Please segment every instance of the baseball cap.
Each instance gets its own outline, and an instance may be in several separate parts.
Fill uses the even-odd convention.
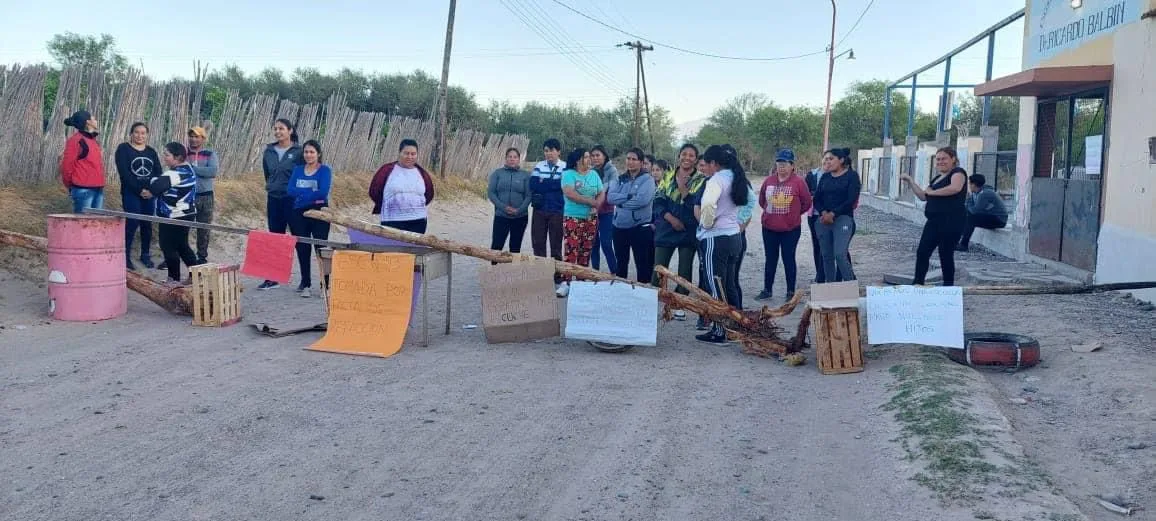
[[[794,163],[795,159],[795,155],[791,149],[786,148],[781,150],[777,153],[775,161],[778,162],[785,162]]]

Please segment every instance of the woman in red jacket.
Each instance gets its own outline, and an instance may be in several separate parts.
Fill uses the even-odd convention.
[[[86,111],[80,110],[64,121],[65,125],[76,128],[77,132],[68,138],[61,158],[60,169],[62,180],[73,202],[73,213],[82,213],[84,208],[103,208],[103,189],[105,185],[104,164],[100,145],[96,139],[98,122]]]
[[[805,181],[795,173],[793,150],[783,149],[776,155],[775,170],[765,179],[759,192],[759,203],[763,210],[761,221],[765,255],[764,286],[757,299],[762,300],[771,298],[773,285],[781,251],[787,289],[785,295],[788,300],[795,293],[797,271],[796,250],[801,234],[802,215],[808,212],[812,205],[812,197]]]

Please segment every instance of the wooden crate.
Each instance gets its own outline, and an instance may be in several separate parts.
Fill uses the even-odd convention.
[[[221,327],[231,325],[241,320],[241,307],[240,300],[242,287],[238,279],[239,265],[224,265],[209,263],[191,267],[193,306],[193,326]]]
[[[820,372],[825,375],[855,373],[864,371],[863,353],[861,341],[859,313],[858,307],[822,307],[813,307],[812,319],[814,326],[814,337],[815,354]]]

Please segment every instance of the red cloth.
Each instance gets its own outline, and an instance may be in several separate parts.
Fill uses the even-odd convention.
[[[759,205],[764,210],[761,219],[762,226],[769,230],[779,232],[791,231],[800,227],[802,216],[812,207],[812,198],[805,181],[797,175],[792,175],[784,181],[780,181],[777,175],[771,175],[765,179],[759,191]]]
[[[376,215],[381,213],[383,192],[389,176],[397,162],[391,162],[384,165],[374,174],[369,187],[369,197],[374,203],[372,213]],[[434,188],[431,175],[424,168],[419,165],[415,164],[415,167],[421,175],[425,186],[425,201],[427,206],[431,203],[434,197]]]
[[[66,141],[60,164],[61,179],[65,187],[70,189],[74,187],[85,188],[103,188],[105,184],[105,174],[100,145],[95,138],[95,134],[88,134],[78,131],[69,137]]]

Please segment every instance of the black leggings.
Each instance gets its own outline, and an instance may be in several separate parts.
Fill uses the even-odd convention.
[[[654,244],[654,229],[652,225],[647,224],[626,229],[614,228],[613,233],[614,252],[616,257],[617,269],[616,276],[627,279],[631,255],[633,253],[637,281],[648,285],[653,277],[655,251]]]
[[[515,218],[508,218],[495,215],[493,220],[491,250],[502,251],[508,238],[511,253],[520,253],[522,243],[529,220],[529,215]]]
[[[943,279],[943,286],[953,286],[955,273],[954,252],[963,231],[965,217],[961,215],[942,215],[934,214],[927,217],[917,249],[915,272],[913,284],[924,286],[932,252],[938,249]]]
[[[289,223],[289,228],[294,236],[324,240],[328,239],[330,228],[329,222],[306,217],[303,212],[320,208],[319,204],[309,207],[293,209]],[[311,249],[320,250],[320,246],[316,246],[301,242],[297,242],[295,247],[299,263],[301,278],[300,288],[311,288]]]
[[[181,262],[183,261],[186,266],[191,267],[198,264],[196,257],[188,242],[189,227],[163,223],[158,225],[158,241],[166,264],[169,281],[181,281]],[[194,221],[193,215],[177,219],[185,221]]]

